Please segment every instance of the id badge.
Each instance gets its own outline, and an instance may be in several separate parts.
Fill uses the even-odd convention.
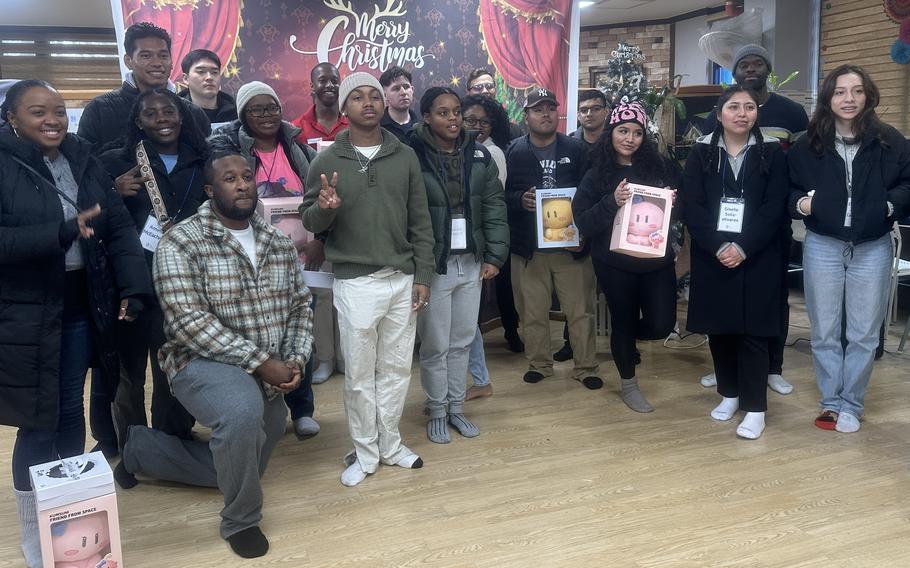
[[[160,241],[163,236],[163,231],[156,217],[150,215],[147,220],[140,235],[140,242],[145,250],[152,252],[155,252]]]
[[[851,227],[852,221],[852,196],[848,197],[845,214],[844,227]]]
[[[467,248],[466,219],[463,217],[452,217],[451,234],[451,250],[464,250]]]
[[[721,198],[717,230],[721,232],[736,233],[741,233],[744,217],[745,201],[741,198]]]

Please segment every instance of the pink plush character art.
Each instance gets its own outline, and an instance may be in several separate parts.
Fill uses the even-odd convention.
[[[661,230],[663,224],[664,210],[654,203],[637,198],[633,198],[627,237],[627,243],[658,248],[664,240]]]
[[[110,558],[110,537],[107,516],[107,512],[99,512],[69,520],[61,521],[51,525],[52,545],[55,563],[55,568],[117,568],[118,563]]]

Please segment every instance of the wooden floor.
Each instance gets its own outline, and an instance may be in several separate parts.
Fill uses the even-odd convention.
[[[812,425],[817,398],[807,341],[786,349],[785,374],[797,387],[790,397],[769,393],[768,427],[759,441],[745,441],[734,436],[736,421],[716,423],[707,416],[718,395],[700,386],[697,378],[710,369],[707,347],[675,352],[654,341],[643,345],[639,379],[656,412],[644,416],[628,411],[618,398],[618,381],[605,336],[597,340],[606,388],[591,392],[569,378],[569,363],[557,364],[557,376],[535,385],[523,384],[524,358],[507,352],[498,330],[485,336],[495,394],[491,399],[467,402],[467,412],[483,433],[470,441],[454,434],[451,445],[435,445],[425,438],[417,367],[401,426],[405,442],[423,457],[426,467],[411,471],[385,466],[355,489],[340,485],[341,459],[349,447],[341,399],[341,376],[316,387],[317,415],[323,431],[315,438],[301,443],[289,433],[278,446],[263,482],[265,494],[263,529],[271,541],[271,552],[262,559],[241,562],[217,535],[221,495],[215,491],[148,482],[119,494],[126,568],[243,566],[334,567],[360,566],[463,567],[741,567],[910,567],[910,368],[907,357],[888,353],[877,363],[867,398],[867,418],[858,434],[847,435],[819,430]],[[22,566],[9,466],[14,430],[0,430],[0,487],[0,527],[0,567]],[[790,341],[808,336],[803,304],[794,300]],[[887,343],[890,352],[896,349],[896,330]],[[554,347],[562,329],[554,325]]]

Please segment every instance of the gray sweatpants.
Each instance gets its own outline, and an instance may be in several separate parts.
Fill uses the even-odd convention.
[[[463,412],[470,347],[476,333],[481,291],[480,264],[471,253],[450,256],[447,262],[447,274],[433,274],[430,304],[419,313],[417,325],[421,343],[419,355],[422,387],[427,397],[426,408],[431,419],[446,417],[446,412],[454,414]]]
[[[192,361],[171,380],[175,396],[200,424],[212,429],[210,443],[182,439],[142,426],[132,426],[123,453],[123,459],[127,471],[146,475],[154,478],[199,486],[220,488],[224,496],[220,534],[224,538],[260,523],[263,499],[260,480],[273,449],[285,431],[287,410],[282,397],[267,400],[258,381],[240,368],[200,358]]]

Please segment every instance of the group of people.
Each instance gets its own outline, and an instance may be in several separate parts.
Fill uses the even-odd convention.
[[[264,82],[245,83],[233,98],[220,90],[221,62],[211,50],[194,50],[182,62],[187,91],[175,93],[168,31],[140,22],[125,31],[127,76],[122,87],[95,99],[85,109],[76,135],[68,133],[64,100],[50,84],[23,80],[9,89],[0,116],[0,422],[19,428],[11,462],[26,564],[41,566],[35,504],[27,467],[84,452],[83,390],[87,369],[93,369],[90,420],[98,446],[108,457],[121,456],[114,479],[127,490],[143,476],[220,489],[224,496],[220,534],[238,556],[264,556],[269,542],[261,531],[262,475],[290,415],[298,438],[318,434],[312,385],[344,372],[344,402],[352,448],[345,456],[341,483],[355,487],[384,464],[413,470],[424,464],[399,435],[416,337],[429,441],[447,444],[453,431],[469,439],[481,432],[465,413],[465,401],[493,394],[477,320],[483,280],[494,280],[508,347],[528,356],[523,381],[535,384],[554,375],[554,360],[574,360],[572,376],[588,389],[603,388],[593,334],[595,277],[610,309],[610,345],[623,402],[637,413],[654,411],[637,381],[638,340],[663,339],[676,327],[677,299],[674,248],[659,258],[633,258],[610,249],[612,225],[621,208],[637,199],[630,183],[673,189],[673,217],[686,223],[692,242],[688,330],[708,334],[716,384],[721,400],[710,416],[722,422],[745,410],[737,435],[754,440],[764,431],[768,386],[784,394],[793,389],[780,375],[788,312],[786,275],[791,217],[806,221],[804,256],[806,300],[821,407],[817,427],[857,432],[884,310],[892,255],[888,234],[894,221],[910,213],[910,150],[901,134],[877,118],[878,90],[864,69],[844,65],[825,77],[811,122],[799,105],[766,89],[771,58],[760,46],[745,46],[734,59],[736,85],[725,90],[683,169],[656,150],[646,110],[634,100],[610,108],[599,90],[579,93],[580,128],[570,137],[558,132],[560,112],[555,94],[543,87],[528,90],[522,124],[513,124],[497,99],[494,71],[472,71],[465,94],[433,86],[417,98],[409,71],[394,66],[378,77],[357,71],[342,79],[336,67],[322,62],[311,71],[312,109],[287,121],[277,93]],[[304,244],[307,270],[332,268],[332,289],[307,288],[293,241],[255,213],[259,197],[300,194],[299,219],[315,237]],[[582,244],[571,248],[540,248],[536,236],[536,190],[577,187],[572,209]],[[549,315],[554,295],[566,319],[563,347],[552,353]],[[148,361],[153,378],[151,424],[146,419],[144,392]],[[191,431],[196,422],[211,429],[210,440],[200,440]]]

